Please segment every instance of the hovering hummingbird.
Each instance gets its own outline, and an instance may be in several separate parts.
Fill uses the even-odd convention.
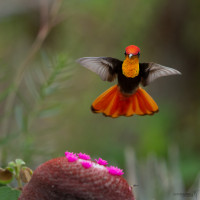
[[[145,86],[149,85],[153,81],[158,78],[165,76],[174,75],[180,75],[181,73],[177,70],[157,64],[152,62],[148,63],[139,63],[140,50],[136,45],[131,45],[125,48],[125,60],[123,61],[119,60],[115,58],[107,57],[86,57],[80,58],[76,61],[83,66],[99,75],[103,81],[107,81],[111,82],[117,79],[119,84],[113,86],[100,95],[96,100],[92,103],[91,110],[96,113],[102,113],[106,116],[114,118],[121,116],[131,116],[135,114],[140,115],[151,115],[159,111],[158,107],[156,103],[152,98],[145,90],[140,87],[140,85]]]

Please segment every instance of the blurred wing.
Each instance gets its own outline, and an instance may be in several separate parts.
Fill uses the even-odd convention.
[[[143,77],[142,81],[142,85],[145,86],[149,84],[155,80],[161,77],[173,75],[181,75],[181,72],[172,68],[166,67],[156,63],[140,63],[140,67],[143,72],[142,78]]]
[[[83,66],[99,75],[103,81],[113,81],[116,77],[117,68],[121,66],[122,65],[122,61],[119,60],[114,58],[106,57],[82,57],[84,58],[80,58],[77,60],[75,60]]]

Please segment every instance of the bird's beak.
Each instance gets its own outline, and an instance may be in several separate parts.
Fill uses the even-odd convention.
[[[131,58],[133,55],[134,54],[129,54],[129,58]]]

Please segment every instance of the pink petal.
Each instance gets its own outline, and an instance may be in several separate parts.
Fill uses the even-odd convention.
[[[89,160],[91,159],[90,155],[88,155],[84,153],[81,153],[81,151],[78,155],[80,159]]]
[[[108,162],[107,161],[102,159],[102,158],[97,159],[99,160],[95,159],[95,160],[99,165],[103,165],[104,166],[108,165]]]
[[[111,166],[109,167],[107,167],[107,169],[110,174],[116,176],[114,175],[119,176],[120,176],[124,174],[123,170],[117,167]]]
[[[81,163],[84,168],[87,169],[91,167],[92,167],[92,163],[88,161],[82,161]]]
[[[72,152],[65,152],[65,155],[68,160],[68,162],[74,162],[79,159],[77,158],[79,157],[75,156],[77,155]]]

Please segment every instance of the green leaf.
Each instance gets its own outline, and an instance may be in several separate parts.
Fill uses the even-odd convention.
[[[8,167],[12,168],[16,167],[16,163],[12,161],[8,163]]]
[[[45,118],[54,116],[58,114],[61,110],[61,105],[53,105],[53,106],[41,111],[40,112],[38,116],[41,118]]]
[[[44,91],[42,91],[45,96],[49,96],[50,95],[56,91],[57,87],[55,86],[53,87],[52,85],[48,87],[46,87],[42,90]]]
[[[14,169],[10,167],[6,167],[6,170],[10,171],[12,174],[14,171]]]
[[[17,200],[20,194],[20,191],[18,190],[13,189],[7,186],[4,186],[0,187],[0,199],[5,200]]]
[[[25,162],[21,159],[16,159],[15,161],[18,167],[19,166],[25,165]]]

